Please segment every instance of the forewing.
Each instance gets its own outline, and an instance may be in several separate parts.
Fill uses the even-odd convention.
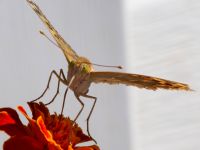
[[[190,90],[189,86],[186,84],[181,83],[163,79],[149,76],[141,75],[137,74],[133,74],[117,72],[91,72],[90,75],[90,81],[95,83],[99,83],[118,84],[123,84],[128,85],[135,86],[139,88],[143,88],[151,90],[162,89],[166,89],[185,90]]]
[[[65,41],[59,34],[56,29],[52,26],[50,22],[42,12],[38,6],[33,1],[29,0],[27,0],[27,1],[31,7],[39,17],[48,29],[51,34],[56,42],[57,42],[58,45],[62,50],[68,62],[75,61],[77,60],[78,56],[76,53],[66,41],[65,43]]]

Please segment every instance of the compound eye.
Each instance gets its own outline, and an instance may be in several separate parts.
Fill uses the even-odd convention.
[[[87,65],[83,64],[82,64],[81,68],[83,69],[80,69],[84,72],[87,72]]]
[[[85,71],[86,71],[86,67],[87,66],[83,65],[82,70]]]
[[[82,64],[81,66],[81,70],[85,70],[86,68],[85,64]]]

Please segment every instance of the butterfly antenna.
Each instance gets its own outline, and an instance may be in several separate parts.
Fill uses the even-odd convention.
[[[97,66],[104,67],[115,68],[122,69],[123,67],[122,66],[118,66],[106,65],[102,65],[94,63],[83,62],[86,63],[91,64]],[[40,30],[39,33],[45,37],[54,45],[59,48],[59,46],[47,36],[44,32]]]
[[[59,46],[47,36],[44,32],[40,30],[39,33],[45,37],[54,45],[59,48]]]
[[[85,63],[91,64],[95,66],[106,67],[112,68],[123,69],[123,67],[122,66],[118,66],[108,65],[102,65],[94,63],[84,62]]]
[[[117,66],[107,65],[103,65],[92,63],[92,65],[103,67],[115,68],[122,69],[124,68],[121,66]]]

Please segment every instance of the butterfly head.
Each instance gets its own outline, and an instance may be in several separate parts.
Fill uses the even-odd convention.
[[[93,71],[92,65],[90,61],[86,58],[82,57],[79,57],[76,62],[71,62],[71,66],[75,66],[73,67],[78,68],[79,71],[83,73],[88,73],[92,71]]]

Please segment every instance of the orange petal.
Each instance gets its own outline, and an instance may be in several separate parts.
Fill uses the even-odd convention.
[[[63,150],[60,145],[56,143],[53,139],[51,132],[48,130],[47,130],[43,120],[41,116],[39,118],[38,116],[37,122],[38,126],[40,129],[40,130],[43,134],[46,139],[49,143],[50,149],[52,149]],[[56,148],[51,148],[51,146],[54,146]]]
[[[72,147],[71,143],[68,147],[68,150],[74,150]]]

